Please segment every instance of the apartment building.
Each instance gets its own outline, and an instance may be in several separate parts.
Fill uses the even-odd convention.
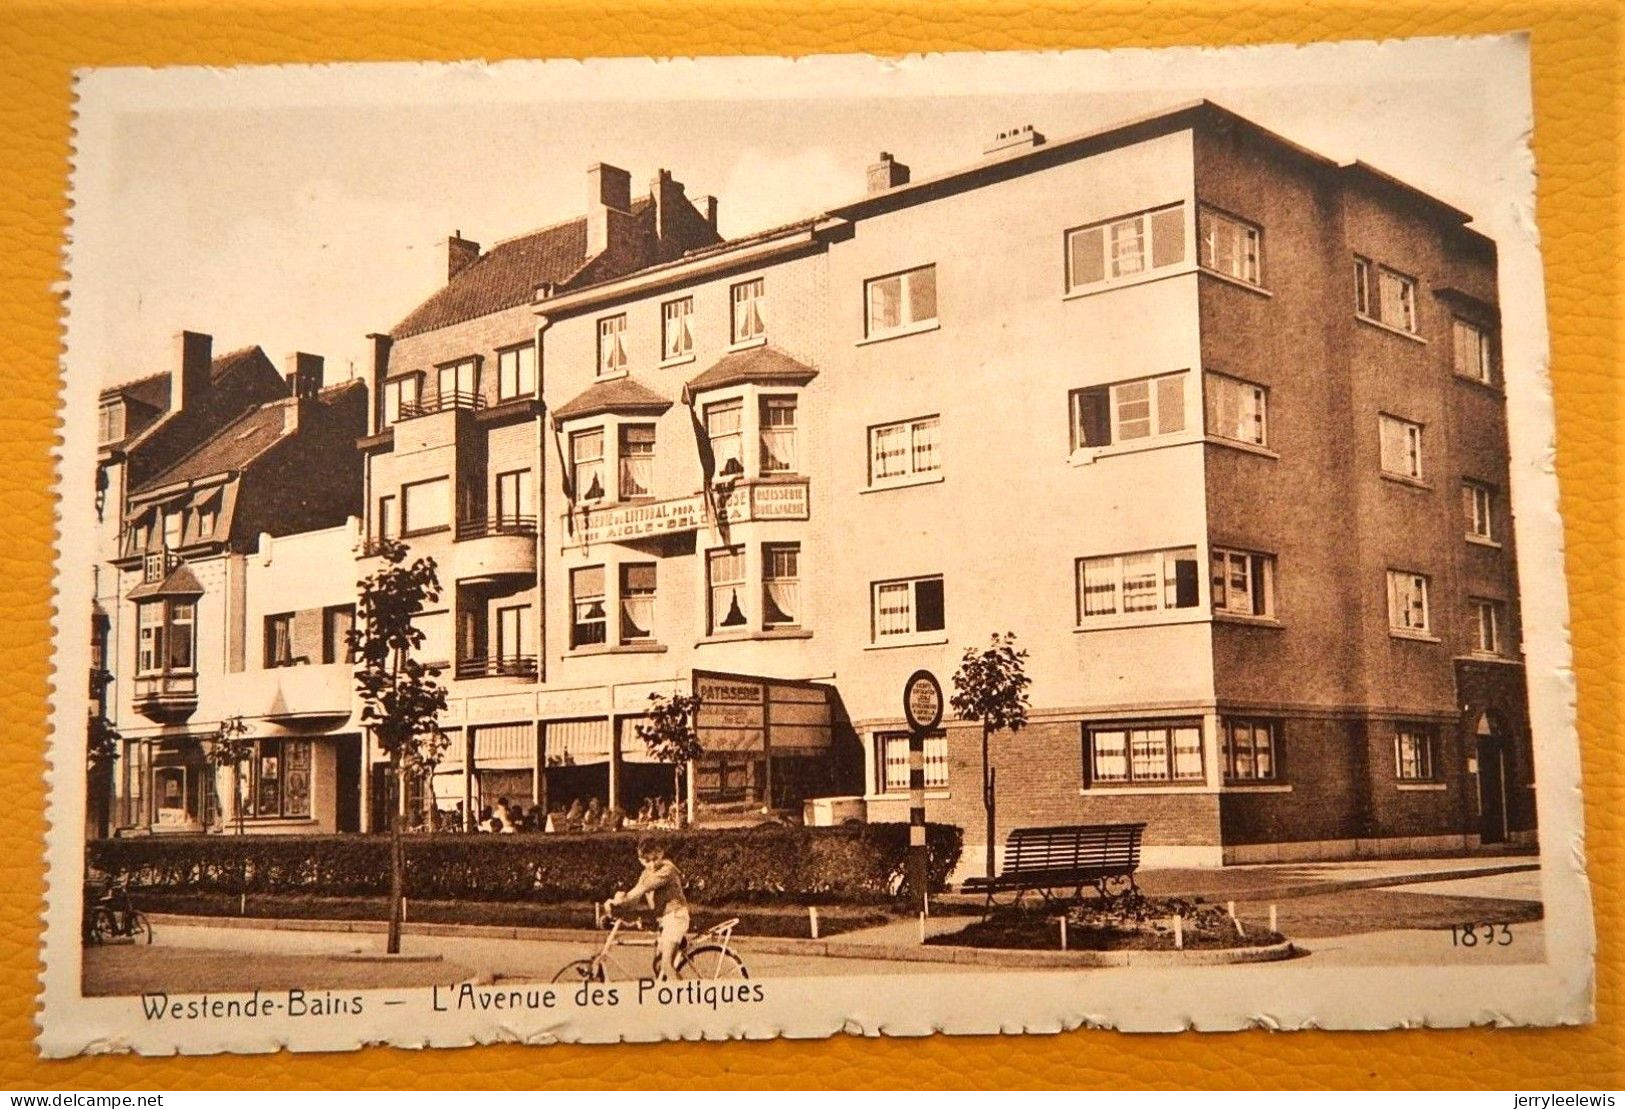
[[[367,388],[360,380],[322,388],[322,359],[299,353],[275,399],[252,406],[194,447],[130,487],[115,555],[116,593],[106,603],[118,633],[109,642],[114,710],[122,747],[114,772],[114,822],[120,834],[179,833],[214,830],[286,833],[359,830],[362,753],[359,726],[352,720],[353,694],[346,635],[354,621],[355,583],[349,572],[360,544],[361,466],[356,441],[365,432]],[[240,717],[252,746],[252,757],[237,776],[209,764],[206,753],[224,721]],[[243,803],[239,821],[238,776]]]

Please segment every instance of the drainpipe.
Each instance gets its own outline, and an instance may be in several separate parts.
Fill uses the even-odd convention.
[[[537,521],[535,563],[536,567],[537,615],[536,641],[537,645],[537,682],[546,683],[548,669],[548,655],[547,619],[548,605],[546,563],[549,512],[547,502],[549,483],[546,477],[546,440],[545,425],[548,417],[544,408],[535,421],[536,434],[533,472],[535,483],[535,500]],[[544,365],[544,334],[551,321],[545,316],[538,316],[535,337],[535,399],[540,406],[543,395]]]

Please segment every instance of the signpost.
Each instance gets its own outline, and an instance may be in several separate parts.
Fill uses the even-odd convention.
[[[943,696],[940,684],[932,672],[922,669],[914,672],[905,682],[904,699],[905,717],[910,728],[909,739],[910,838],[907,872],[909,884],[917,893],[921,914],[928,912],[928,876],[924,784],[924,740],[941,722],[943,711]]]

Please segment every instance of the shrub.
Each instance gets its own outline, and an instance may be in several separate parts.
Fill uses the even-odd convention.
[[[902,894],[909,826],[901,824],[863,824],[829,828],[771,826],[731,829],[693,829],[669,834],[671,856],[684,873],[690,896],[699,903],[875,903]],[[306,894],[316,896],[360,896],[385,893],[388,887],[388,840],[372,836],[249,836],[150,837],[93,841],[87,848],[87,865],[138,888],[187,890],[192,892]],[[631,885],[638,873],[635,832],[580,835],[418,835],[406,837],[406,895],[426,899],[549,902],[598,899]],[[929,881],[941,890],[960,857],[963,831],[954,825],[929,825],[928,834]]]

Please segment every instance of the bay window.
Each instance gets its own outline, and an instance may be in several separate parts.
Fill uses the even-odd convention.
[[[762,475],[795,473],[797,468],[797,450],[796,419],[797,401],[794,396],[768,396],[760,399],[760,471]]]
[[[137,607],[137,655],[138,673],[145,675],[173,673],[194,674],[196,666],[196,613],[195,600],[159,599],[140,603]]]
[[[586,503],[604,499],[606,495],[604,475],[604,430],[601,428],[572,433],[570,439],[572,489],[576,503]]]
[[[1200,722],[1196,720],[1100,723],[1085,726],[1085,758],[1086,780],[1092,785],[1119,785],[1187,783],[1200,783],[1205,780]]]
[[[740,399],[705,405],[704,420],[713,459],[713,475],[723,481],[744,475],[743,446],[743,403]]]
[[[1193,608],[1199,606],[1199,582],[1196,548],[1185,548],[1079,559],[1077,563],[1079,625],[1087,623],[1090,618]]]
[[[620,424],[619,432],[619,495],[622,500],[651,496],[653,492],[653,473],[655,454],[655,424]]]
[[[1067,232],[1067,289],[1071,291],[1131,278],[1149,271],[1178,264],[1186,259],[1184,204],[1170,206],[1085,226]]]

